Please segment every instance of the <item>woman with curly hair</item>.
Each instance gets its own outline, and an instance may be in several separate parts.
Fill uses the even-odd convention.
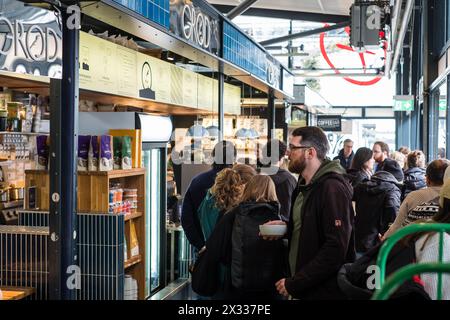
[[[205,242],[206,241],[214,228],[219,217],[235,207],[240,203],[242,194],[245,186],[252,177],[256,175],[256,171],[248,165],[239,164],[231,168],[226,168],[219,172],[212,187],[208,191],[197,212],[204,237]]]

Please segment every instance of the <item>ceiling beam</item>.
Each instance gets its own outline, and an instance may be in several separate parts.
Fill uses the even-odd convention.
[[[245,13],[245,15],[252,16],[262,17],[283,19],[301,21],[317,22],[330,23],[337,23],[346,21],[350,20],[350,16],[346,15],[338,15],[306,12],[294,11],[282,10],[259,8],[249,8]],[[234,8],[234,6],[224,5],[213,5],[216,9],[225,14]]]
[[[237,6],[232,9],[226,16],[231,20],[235,18],[243,13],[251,7],[254,3],[258,1],[259,0],[245,0],[242,2]]]
[[[325,27],[310,30],[279,37],[259,42],[263,46],[267,46],[282,42],[288,41],[290,40],[299,38],[330,31],[333,30],[343,28],[350,25],[350,21],[346,21],[346,22],[337,23],[337,24]]]

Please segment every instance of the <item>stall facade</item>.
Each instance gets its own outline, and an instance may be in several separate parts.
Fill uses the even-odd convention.
[[[166,224],[167,200],[166,180],[168,143],[172,136],[172,116],[214,114],[219,131],[218,139],[223,139],[227,115],[240,115],[241,88],[225,81],[225,77],[231,77],[268,94],[269,104],[275,109],[274,99],[289,99],[292,95],[292,75],[260,46],[204,1],[98,1],[82,5],[81,30],[70,25],[77,16],[72,3],[62,1],[61,7],[49,5],[47,10],[7,0],[0,21],[5,36],[1,60],[0,85],[13,91],[11,97],[6,90],[3,94],[5,111],[12,114],[4,136],[20,137],[9,144],[23,144],[36,151],[17,171],[24,184],[13,185],[15,189],[22,189],[23,196],[15,212],[20,218],[10,226],[0,226],[0,236],[19,249],[21,238],[35,234],[29,245],[40,248],[39,270],[31,270],[42,277],[18,284],[26,269],[10,274],[11,263],[20,263],[26,256],[14,255],[15,262],[2,260],[0,286],[12,285],[33,287],[37,292],[34,299],[145,299],[164,288],[174,277],[166,272],[169,256]],[[209,69],[207,76],[161,59],[161,52],[174,53]],[[274,115],[263,128],[269,137],[275,122]],[[14,116],[14,103],[18,98],[24,103]],[[109,36],[121,32],[126,33],[126,40]],[[7,159],[15,165],[17,151]],[[2,256],[10,254],[6,246],[0,248]],[[186,247],[181,246],[182,257],[186,260]],[[22,137],[33,137],[31,146]],[[100,30],[110,30],[110,35],[100,34]],[[177,271],[187,276],[186,270]]]

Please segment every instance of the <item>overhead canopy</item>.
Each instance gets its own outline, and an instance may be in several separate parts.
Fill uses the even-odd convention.
[[[343,15],[348,16],[350,7],[354,1],[352,0],[332,0],[334,1],[326,0],[280,0],[276,1],[270,0],[260,0],[251,6],[254,8],[258,8],[290,11],[299,12],[304,12],[337,15]],[[235,6],[239,5],[240,1],[236,0],[208,0],[209,3],[215,4]]]

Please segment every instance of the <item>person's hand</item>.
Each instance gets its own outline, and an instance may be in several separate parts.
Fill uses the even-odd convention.
[[[285,286],[285,278],[282,279],[275,283],[275,285],[278,292],[280,294],[286,297],[290,296]]]
[[[272,241],[273,241],[281,239],[285,235],[281,236],[267,236],[261,235],[261,233],[258,234],[265,240]],[[266,223],[263,225],[286,225],[286,223],[284,221],[280,220],[274,220]]]

